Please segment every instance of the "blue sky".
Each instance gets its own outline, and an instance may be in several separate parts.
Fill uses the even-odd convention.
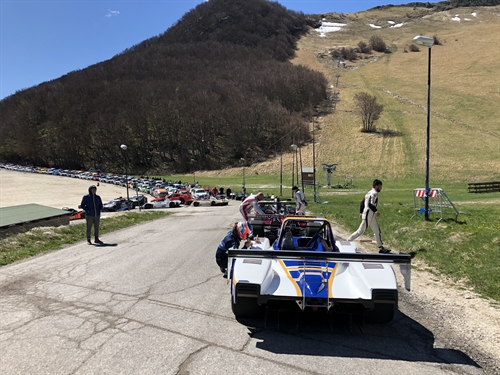
[[[162,33],[185,14],[205,0],[131,0],[127,1],[77,0],[0,0],[0,99],[26,88],[57,78],[72,71],[85,68],[96,63],[103,61],[144,40]],[[289,9],[310,14],[329,12],[343,12],[348,13],[368,9],[378,5],[393,4],[404,4],[410,1],[378,0],[308,0],[279,0],[278,2]]]

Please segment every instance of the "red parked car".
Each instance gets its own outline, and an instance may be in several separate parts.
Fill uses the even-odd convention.
[[[172,193],[168,198],[171,200],[176,200],[176,199],[180,200],[182,205],[183,204],[190,205],[193,201],[191,194],[188,190],[179,190],[175,193]]]

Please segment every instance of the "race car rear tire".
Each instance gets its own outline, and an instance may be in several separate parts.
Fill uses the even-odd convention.
[[[367,322],[372,323],[387,323],[393,320],[396,310],[396,303],[375,303],[374,309],[367,311],[366,315],[365,315]]]
[[[201,204],[199,202],[195,202],[192,204],[196,207],[197,207]]]
[[[262,306],[259,306],[257,302],[257,298],[245,297],[236,297],[236,304],[231,298],[231,305],[233,313],[236,317],[244,317],[248,318],[257,317],[261,316],[263,311]]]
[[[170,202],[169,205],[170,208],[173,208],[177,206],[174,202]]]

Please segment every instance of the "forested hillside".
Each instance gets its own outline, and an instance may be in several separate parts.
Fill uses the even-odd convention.
[[[181,172],[189,170],[195,162],[197,169],[215,169],[239,163],[241,158],[256,161],[277,150],[280,138],[298,143],[309,138],[308,122],[314,107],[326,98],[327,83],[323,75],[301,66],[294,66],[288,60],[294,56],[296,41],[315,21],[300,13],[289,11],[277,3],[263,0],[212,0],[199,5],[163,34],[145,41],[106,61],[17,93],[0,101],[0,160],[69,168],[83,168],[96,167],[109,170],[122,164],[123,156],[120,144],[127,144],[131,169],[138,173],[160,169],[164,172]]]

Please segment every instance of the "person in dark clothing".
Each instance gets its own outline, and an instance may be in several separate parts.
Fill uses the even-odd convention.
[[[232,191],[230,187],[229,186],[226,190],[226,195],[229,200],[231,197],[231,195]]]
[[[227,250],[232,249],[239,248],[241,240],[246,240],[243,248],[247,249],[251,247],[252,243],[252,238],[256,242],[260,241],[258,237],[254,237],[252,233],[252,228],[250,224],[246,221],[242,221],[234,224],[233,229],[229,231],[218,246],[216,253],[216,262],[218,266],[219,266],[224,278],[227,278],[228,257]]]
[[[99,239],[99,232],[100,214],[103,207],[102,201],[99,195],[96,195],[97,187],[93,185],[88,188],[89,193],[83,196],[80,207],[85,211],[86,219],[86,236],[88,244],[92,244],[91,239],[91,231],[93,225],[94,227],[94,236],[96,244],[100,244],[104,243]]]

